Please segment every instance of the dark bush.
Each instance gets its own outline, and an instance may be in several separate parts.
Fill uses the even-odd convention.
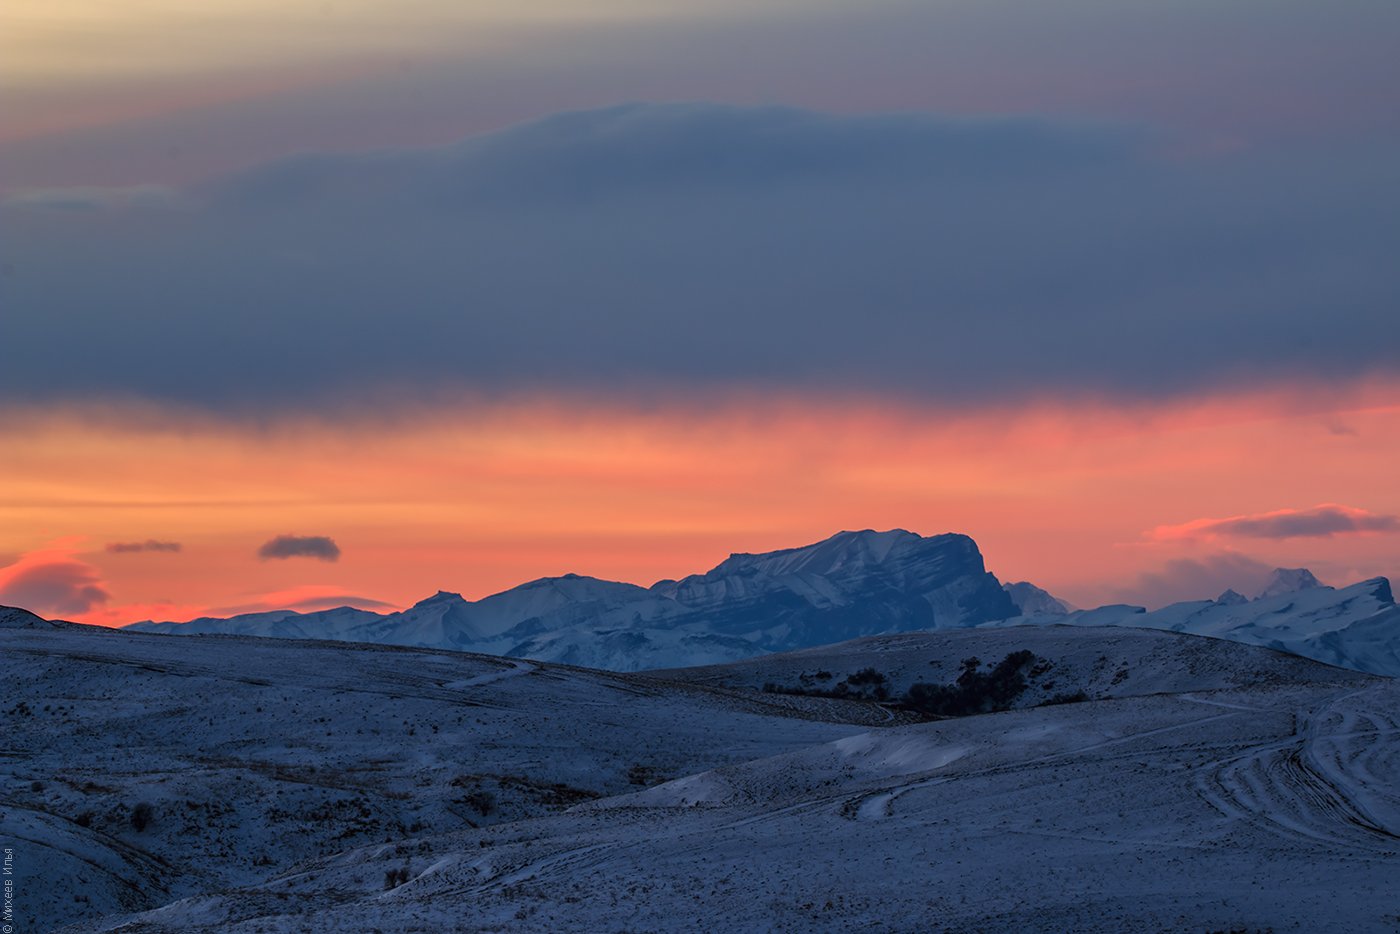
[[[637,763],[628,768],[627,778],[630,784],[641,786],[649,786],[662,783],[668,780],[666,775],[659,767]]]
[[[1043,702],[1040,706],[1046,706],[1077,703],[1089,701],[1089,696],[1082,690],[1072,692],[1062,692],[1054,695]]]
[[[875,700],[884,700],[888,698],[889,694],[888,678],[882,673],[872,667],[867,667],[848,677],[845,683],[851,687],[857,689],[860,694],[873,696]]]
[[[913,684],[907,693],[894,701],[895,706],[926,716],[951,717],[1007,709],[1027,688],[1026,670],[1038,660],[1032,652],[1023,649],[1010,653],[989,670],[983,670],[981,659],[970,657],[962,660],[959,673],[953,684],[931,684],[920,682]],[[890,698],[890,684],[887,676],[871,666],[858,671],[827,689],[808,687],[814,676],[802,676],[803,686],[789,687],[770,682],[764,684],[763,692],[883,702]],[[1035,667],[1043,672],[1050,666],[1042,661]]]
[[[883,701],[889,698],[889,682],[887,676],[872,667],[867,667],[834,684],[831,688],[812,687],[815,680],[829,681],[833,676],[829,671],[819,671],[813,675],[802,674],[799,678],[800,686],[786,686],[767,681],[761,689],[766,693],[777,693],[804,696],[811,696],[864,701]]]
[[[154,814],[154,807],[149,802],[140,802],[133,808],[129,818],[131,827],[138,832],[143,832],[153,820]]]
[[[497,799],[493,792],[483,789],[479,789],[467,794],[461,801],[482,816],[488,816],[496,812],[497,806]]]
[[[846,680],[851,686],[860,686],[869,685],[873,686],[887,683],[887,677],[872,667],[867,667],[850,676]]]
[[[989,671],[981,671],[981,660],[975,657],[964,659],[956,683],[949,685],[914,683],[899,703],[900,707],[928,716],[959,716],[1008,709],[1011,704],[1027,687],[1024,671],[1036,658],[1029,650],[1020,650],[1008,654]]]

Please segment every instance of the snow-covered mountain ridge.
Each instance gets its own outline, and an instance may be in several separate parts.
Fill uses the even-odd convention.
[[[301,614],[288,611],[177,623],[136,622],[130,629],[187,634],[217,633],[329,639],[461,650],[619,670],[715,663],[883,633],[973,626],[1017,615],[1018,609],[986,567],[975,542],[966,535],[948,534],[926,537],[902,530],[844,532],[812,545],[763,554],[734,554],[707,573],[658,582],[650,588],[570,574],[533,581],[474,602],[443,591],[403,611],[384,615],[348,608]]]
[[[714,664],[890,633],[1031,624],[1112,625],[1168,629],[1261,645],[1363,671],[1400,677],[1400,614],[1387,579],[1377,578],[1340,589],[1325,586],[1307,569],[1277,569],[1252,601],[1231,589],[1214,600],[1188,601],[1153,611],[1125,604],[1077,611],[1027,581],[1003,584],[988,570],[975,542],[964,534],[928,536],[897,530],[843,532],[811,545],[760,554],[734,554],[707,572],[644,587],[571,574],[536,580],[474,602],[444,590],[399,613],[381,614],[345,607],[310,613],[285,611],[176,623],[137,622],[131,629],[191,635],[209,633],[326,639],[460,650],[622,671]]]
[[[1060,615],[1043,614],[996,624],[1048,623],[1142,627],[1204,635],[1277,649],[1354,670],[1400,677],[1400,613],[1389,581],[1382,576],[1338,589],[1322,585],[1305,570],[1298,589],[1281,589],[1277,576],[1260,597],[1247,601],[1231,590],[1216,600],[1189,601],[1173,604],[1150,612],[1139,606],[1118,605]]]

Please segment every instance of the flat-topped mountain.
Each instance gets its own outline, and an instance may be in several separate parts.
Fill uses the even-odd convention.
[[[791,643],[784,648],[795,648],[883,632],[960,627],[1017,615],[1017,609],[993,575],[987,572],[976,543],[966,535],[948,534],[926,538],[903,530],[880,531],[842,532],[817,544],[762,554],[734,554],[705,575],[694,575],[677,582],[663,581],[650,588],[703,616],[715,632],[740,635],[758,625],[774,634],[769,641]]]

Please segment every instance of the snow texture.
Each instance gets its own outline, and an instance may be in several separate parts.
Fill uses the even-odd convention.
[[[184,638],[74,626],[0,629],[0,670],[10,691],[0,836],[16,852],[17,914],[25,930],[181,932],[424,931],[1202,931],[1381,932],[1400,924],[1400,683],[1238,643],[1148,629],[1040,626],[896,634],[699,669],[627,675],[426,649],[238,637]],[[1022,648],[1036,655],[1031,687],[1012,711],[917,723],[877,704],[761,693],[753,685],[824,670],[846,674],[873,665],[899,685],[951,678],[969,654],[990,661]],[[1056,692],[1083,692],[1084,702],[1036,706]]]

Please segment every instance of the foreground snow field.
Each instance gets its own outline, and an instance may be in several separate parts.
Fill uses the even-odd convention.
[[[32,626],[0,629],[0,669],[8,689],[0,837],[15,852],[19,930],[237,931],[1078,930],[1390,931],[1400,924],[1400,682],[1344,671],[1256,647],[1152,630],[1052,627],[899,634],[704,669],[625,675],[456,653],[339,643],[162,635]],[[989,661],[1025,648],[1041,663],[1018,709],[921,724],[867,702],[764,693],[754,688],[827,670],[837,679],[874,666],[900,690],[916,680],[949,681],[969,653]],[[1028,707],[1079,690],[1086,702]]]

